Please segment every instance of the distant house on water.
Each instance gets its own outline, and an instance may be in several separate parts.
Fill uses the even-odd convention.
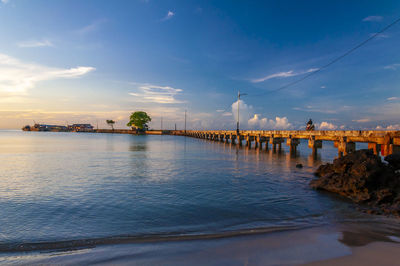
[[[63,132],[68,131],[68,128],[65,126],[56,125],[38,124],[34,124],[34,126],[30,126],[28,125],[24,127],[23,128],[24,131],[50,131]]]
[[[80,132],[90,132],[94,130],[94,127],[90,124],[71,124],[73,125],[68,125],[68,129],[69,131]]]

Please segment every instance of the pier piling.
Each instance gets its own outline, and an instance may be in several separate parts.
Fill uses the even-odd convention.
[[[394,153],[400,153],[400,131],[294,131],[286,130],[279,131],[275,130],[267,131],[240,131],[240,134],[236,131],[226,131],[222,130],[218,131],[199,131],[173,132],[174,135],[184,135],[197,138],[234,144],[242,146],[244,140],[250,149],[254,140],[254,147],[258,149],[263,149],[263,143],[265,143],[265,151],[269,150],[270,143],[274,152],[281,150],[284,140],[289,148],[291,154],[296,154],[301,139],[308,139],[308,147],[312,149],[312,154],[316,156],[319,148],[321,150],[323,141],[332,141],[338,150],[338,156],[342,156],[355,151],[357,142],[361,142],[368,143],[368,149],[372,149],[375,155],[379,155],[379,153],[384,156]]]

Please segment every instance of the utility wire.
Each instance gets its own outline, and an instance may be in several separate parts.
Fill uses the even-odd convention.
[[[267,94],[277,92],[281,90],[285,89],[299,83],[313,75],[317,74],[317,73],[326,68],[337,62],[353,52],[364,45],[393,26],[399,22],[400,22],[400,18],[398,18],[390,24],[385,27],[370,37],[338,57],[314,71],[292,82],[285,85],[274,90],[272,90],[259,94],[253,95],[249,95],[249,97],[261,96]]]

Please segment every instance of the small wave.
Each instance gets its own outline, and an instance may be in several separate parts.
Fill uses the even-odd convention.
[[[99,238],[85,239],[43,242],[19,243],[6,243],[0,244],[0,252],[4,253],[7,252],[17,252],[40,251],[58,251],[62,250],[65,251],[89,248],[93,248],[100,245],[122,244],[143,243],[158,242],[179,241],[202,240],[225,238],[250,235],[261,234],[293,230],[304,229],[304,227],[292,226],[281,226],[277,227],[270,227],[246,229],[240,230],[226,231],[215,233],[193,234],[181,234],[177,233],[159,234],[140,235],[130,236],[118,236]]]

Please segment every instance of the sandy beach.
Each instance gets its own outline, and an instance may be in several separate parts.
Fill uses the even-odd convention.
[[[13,254],[3,254],[0,258],[0,263],[11,264],[35,264],[48,265],[52,264],[67,265],[86,265],[90,264],[103,265],[227,265],[359,265],[391,265],[400,259],[400,243],[396,242],[399,238],[386,235],[380,235],[377,241],[377,234],[359,234],[355,231],[344,233],[343,229],[328,227],[322,227],[299,230],[218,239],[145,243],[99,246],[94,248],[59,252],[37,252]],[[354,230],[354,226],[345,230]]]
[[[352,254],[332,259],[325,260],[304,264],[306,265],[313,266],[322,265],[320,266],[340,265],[344,266],[349,265],[362,265],[366,266],[371,265],[394,265],[400,261],[400,243],[376,242],[362,247],[357,247],[352,249]]]

